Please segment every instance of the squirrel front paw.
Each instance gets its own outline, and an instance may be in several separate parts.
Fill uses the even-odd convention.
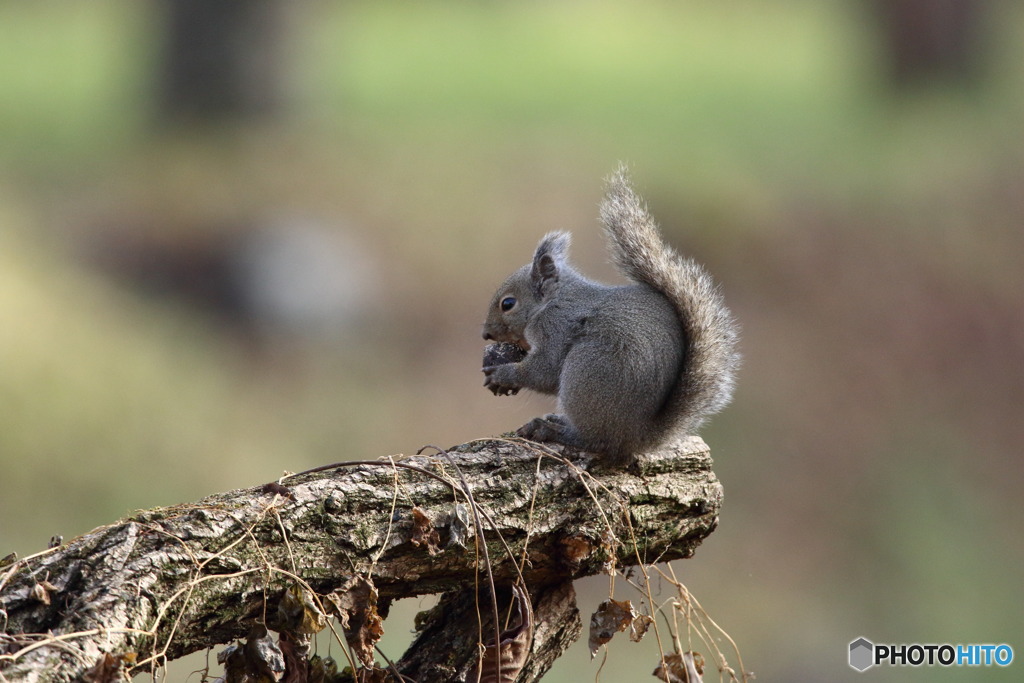
[[[513,344],[504,342],[497,342],[486,347],[483,359],[483,371],[485,375],[485,387],[489,389],[496,395],[515,395],[521,387],[515,380],[515,370],[508,366],[522,361],[526,354],[521,348]]]
[[[508,365],[487,366],[482,369],[485,375],[484,386],[497,396],[508,395],[513,395],[517,394],[521,387],[516,384],[514,376],[514,369]]]

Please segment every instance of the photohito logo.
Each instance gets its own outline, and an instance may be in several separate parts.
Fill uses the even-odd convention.
[[[996,666],[1004,667],[1012,664],[1014,653],[1012,647],[1006,644],[875,644],[861,636],[849,644],[849,665],[860,673],[876,665],[903,666]]]

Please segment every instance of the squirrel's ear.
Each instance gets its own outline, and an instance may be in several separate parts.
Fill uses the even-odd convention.
[[[559,280],[559,272],[567,257],[571,237],[569,233],[563,232],[553,232],[546,235],[539,243],[536,249],[531,270],[531,283],[535,296],[539,299],[544,297]]]

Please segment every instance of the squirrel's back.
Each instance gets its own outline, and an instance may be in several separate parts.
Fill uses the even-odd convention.
[[[641,198],[633,191],[625,168],[621,167],[608,181],[607,193],[600,209],[600,217],[610,244],[613,260],[622,273],[635,282],[647,285],[666,296],[678,314],[686,344],[680,375],[662,412],[671,430],[690,432],[699,426],[711,415],[721,410],[731,399],[739,357],[737,350],[738,328],[718,289],[704,268],[691,259],[681,256],[665,243],[656,224]]]

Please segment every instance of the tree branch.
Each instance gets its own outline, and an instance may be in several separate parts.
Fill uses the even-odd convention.
[[[705,444],[690,436],[678,444],[638,458],[628,471],[602,469],[594,456],[553,449],[517,439],[475,441],[446,452],[319,468],[266,486],[219,493],[193,504],[147,510],[0,569],[0,679],[36,681],[102,680],[103,671],[147,671],[188,653],[245,638],[258,643],[262,626],[280,632],[285,660],[327,622],[325,616],[338,616],[356,662],[371,665],[380,623],[393,599],[432,593],[447,594],[420,626],[420,637],[396,668],[414,681],[457,680],[477,662],[479,645],[496,641],[487,564],[502,610],[507,610],[513,582],[524,584],[533,607],[531,655],[518,680],[536,680],[580,633],[571,580],[620,567],[685,558],[716,526],[722,493]]]

